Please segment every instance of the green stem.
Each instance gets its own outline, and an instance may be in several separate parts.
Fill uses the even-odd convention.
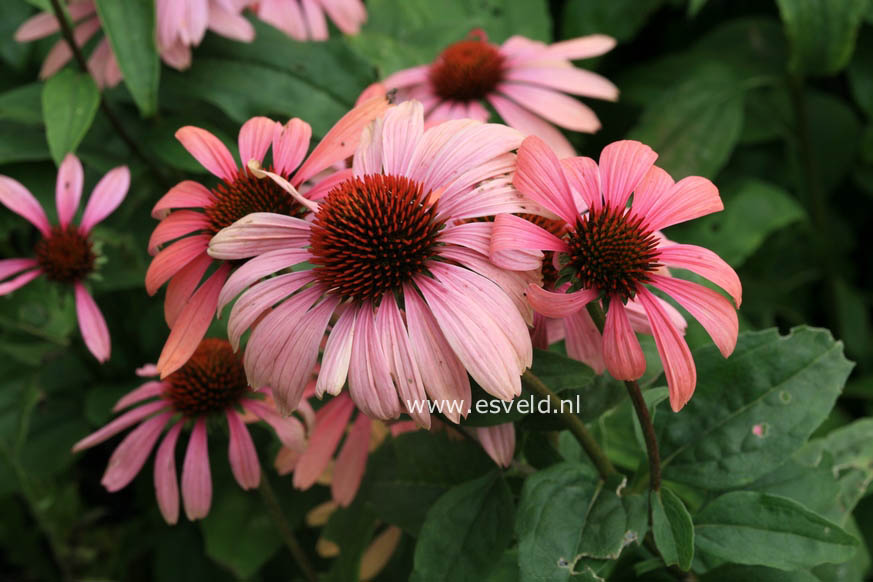
[[[310,582],[318,582],[318,575],[299,542],[294,535],[293,530],[285,517],[273,490],[266,475],[262,473],[259,489],[268,511],[292,557],[304,575],[305,579]]]
[[[568,429],[575,437],[599,472],[600,476],[604,479],[616,474],[616,470],[604,452],[594,438],[589,432],[580,418],[573,413],[563,411],[561,399],[528,369],[522,376],[522,380],[525,386],[541,397],[550,400],[553,409],[560,410],[558,415]]]

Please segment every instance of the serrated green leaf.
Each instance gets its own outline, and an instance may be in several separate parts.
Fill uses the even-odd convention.
[[[725,360],[714,346],[708,346],[694,351],[698,380],[694,396],[680,414],[672,414],[666,409],[656,418],[665,479],[708,489],[723,489],[742,486],[771,471],[802,446],[814,429],[826,418],[852,367],[843,354],[842,344],[834,340],[828,331],[800,326],[786,336],[780,336],[777,330],[741,333],[733,355]]]
[[[667,488],[653,493],[650,497],[652,506],[652,531],[656,545],[664,560],[667,565],[677,565],[683,570],[689,570],[694,554],[694,526],[691,517],[680,498]]]
[[[421,530],[415,550],[414,567],[411,580],[421,582],[481,579],[489,574],[511,540],[514,511],[512,495],[500,472],[495,471],[490,474],[457,486],[442,495],[430,509]]]
[[[848,62],[853,52],[858,29],[867,4],[866,0],[842,0],[835,2],[831,0],[776,0],[793,50],[789,68],[796,73],[816,75],[831,75],[840,71]]]
[[[42,91],[42,108],[46,129],[46,137],[52,157],[59,166],[66,153],[74,153],[93,122],[100,102],[100,95],[97,87],[90,75],[64,70],[47,80]]]
[[[827,563],[838,563],[849,559],[857,549],[858,541],[835,524],[810,511],[796,502],[787,498],[756,492],[738,491],[719,496],[694,517],[696,546],[702,551],[732,563],[764,566],[791,571]]]

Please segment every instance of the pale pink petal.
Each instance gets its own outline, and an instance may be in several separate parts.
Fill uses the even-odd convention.
[[[210,191],[200,184],[194,181],[186,180],[172,187],[158,202],[152,210],[152,217],[159,220],[165,217],[168,212],[173,209],[184,208],[203,208],[212,206],[215,202],[215,197]]]
[[[270,407],[256,400],[247,400],[244,405],[245,409],[253,413],[271,426],[274,430],[283,446],[300,451],[305,447],[305,430],[301,422],[297,419],[293,417],[283,417]]]
[[[715,283],[727,292],[733,299],[738,309],[741,305],[742,299],[742,287],[739,278],[734,270],[722,259],[715,253],[710,250],[700,246],[683,244],[676,244],[659,247],[659,261],[671,267],[676,267],[689,270]]]
[[[614,38],[600,34],[595,34],[551,44],[545,51],[545,56],[552,59],[562,59],[575,60],[591,58],[602,55],[609,51],[615,46],[616,42]]]
[[[312,486],[325,470],[345,431],[354,409],[353,402],[349,398],[339,397],[331,400],[318,411],[315,429],[310,437],[308,446],[297,461],[294,472],[293,485],[299,489],[306,489]]]
[[[560,160],[573,194],[577,209],[581,213],[589,209],[599,209],[602,205],[600,174],[599,168],[593,159],[585,157],[574,157]]]
[[[0,202],[10,210],[26,219],[32,224],[47,238],[50,234],[51,228],[41,205],[31,193],[21,183],[9,177],[0,175]]]
[[[227,332],[228,338],[235,351],[238,349],[242,335],[267,311],[274,305],[297,292],[300,288],[314,280],[314,276],[311,270],[305,270],[281,275],[262,282],[243,293],[233,307],[230,313]]]
[[[148,363],[140,367],[135,370],[136,375],[140,377],[155,377],[159,376],[159,372],[154,364]]]
[[[107,63],[111,57],[112,53],[107,39],[103,37],[92,52],[87,61],[87,67],[89,72],[93,78],[98,88],[102,89],[108,86],[106,75]]]
[[[516,271],[535,270],[541,268],[543,257],[542,250],[566,252],[570,249],[565,242],[541,227],[517,216],[506,214],[501,214],[495,217],[490,247],[490,256],[495,265]]]
[[[324,13],[320,5],[314,0],[300,0],[305,20],[312,40],[317,41],[323,41],[328,39],[328,31],[327,24]]]
[[[602,346],[603,341],[600,333],[586,309],[582,309],[577,312],[565,317],[561,320],[565,339],[565,343],[568,356],[584,363],[593,369],[595,373],[602,374],[606,368]]]
[[[227,182],[233,182],[239,170],[230,152],[222,142],[211,133],[203,129],[191,126],[185,126],[178,130],[175,136],[185,148],[203,167],[216,176]]]
[[[479,101],[471,101],[466,104],[466,108],[465,117],[485,123],[490,117],[490,113]]]
[[[575,150],[566,137],[553,125],[539,116],[522,107],[511,100],[494,93],[488,95],[488,100],[507,124],[526,135],[534,135],[546,142],[559,158],[563,158],[575,155]]]
[[[364,475],[369,450],[371,426],[372,421],[365,415],[359,414],[353,424],[337,457],[332,475],[331,484],[332,497],[341,507],[347,507],[354,499]]]
[[[13,37],[16,42],[22,43],[29,42],[43,38],[59,32],[60,28],[59,22],[53,13],[49,12],[41,12],[29,18],[21,24],[15,32]]]
[[[192,54],[190,46],[185,44],[180,40],[176,40],[173,44],[160,47],[160,56],[164,63],[177,70],[182,71],[190,68],[192,60]]]
[[[469,218],[490,217],[503,213],[529,213],[546,216],[555,217],[552,213],[522,195],[511,183],[511,177],[505,176],[493,179],[485,178],[475,188],[458,190],[455,186],[462,185],[477,172],[469,172],[456,180],[443,194],[437,208],[437,217],[458,221]],[[500,156],[494,160],[511,158],[513,171],[515,167],[515,156],[510,153],[505,156]]]
[[[23,258],[13,258],[11,259],[4,259],[0,260],[0,281],[28,269],[38,267],[38,263],[35,259]]]
[[[110,214],[119,206],[126,196],[130,183],[130,171],[125,165],[110,170],[97,184],[91,194],[80,223],[80,230],[86,233]]]
[[[542,86],[554,90],[577,95],[613,101],[618,99],[619,92],[617,87],[610,81],[602,76],[587,70],[564,66],[553,65],[547,66],[510,67],[505,76],[506,80]]]
[[[308,151],[311,135],[311,125],[297,118],[292,118],[287,124],[274,134],[272,145],[273,164],[276,172],[283,176],[287,176],[298,167]]]
[[[599,130],[601,125],[596,115],[591,108],[577,100],[560,92],[533,86],[507,82],[497,85],[498,91],[544,119],[561,127],[572,130],[587,133],[593,133]]]
[[[62,68],[73,57],[72,52],[65,39],[60,39],[51,49],[43,62],[39,75],[41,79],[45,79],[51,76]],[[77,46],[82,47],[101,27],[99,19],[95,16],[79,24],[74,31],[74,39]]]
[[[149,295],[154,295],[162,285],[192,261],[203,255],[207,248],[210,239],[209,235],[205,234],[180,239],[162,250],[154,257],[147,270],[145,282],[146,289]]]
[[[89,293],[79,281],[74,283],[76,309],[79,326],[84,342],[94,357],[101,363],[109,359],[111,349],[109,331],[104,318],[98,307]]]
[[[212,258],[205,254],[195,259],[183,268],[169,280],[165,293],[164,310],[165,320],[169,328],[174,327],[176,320],[202,279],[207,270],[213,262]]]
[[[374,418],[385,419],[397,418],[401,412],[401,406],[390,373],[390,367],[383,348],[383,342],[388,340],[377,333],[374,315],[370,304],[365,304],[357,309],[354,336],[348,376],[349,394],[362,412]]]
[[[241,15],[227,10],[220,6],[215,2],[210,2],[209,7],[208,28],[219,35],[239,41],[248,43],[253,41],[255,36],[255,30],[249,21]]]
[[[514,184],[522,194],[556,214],[567,223],[572,225],[576,223],[578,215],[573,197],[560,163],[555,155],[539,137],[531,136],[525,139],[519,148],[518,161],[518,168],[513,180]]]
[[[335,323],[329,335],[323,352],[321,368],[318,375],[315,395],[320,399],[326,392],[334,396],[339,394],[347,379],[351,355],[352,345],[355,329],[355,314],[353,309],[346,309]]]
[[[206,422],[204,418],[199,418],[195,423],[187,448],[183,464],[182,483],[182,494],[185,512],[189,520],[203,519],[208,514],[212,497],[212,485],[209,461]]]
[[[256,4],[254,9],[260,19],[275,27],[297,41],[307,41],[307,33],[300,6],[296,1],[280,0],[261,0]]]
[[[101,483],[108,491],[115,492],[127,486],[136,476],[144,465],[163,429],[172,416],[171,412],[166,412],[145,421],[125,437],[114,451],[110,458]]]
[[[260,483],[261,474],[259,462],[253,441],[249,432],[235,410],[229,408],[225,411],[229,429],[229,442],[228,455],[233,475],[240,486],[244,490],[256,488]]]
[[[293,248],[303,248],[309,245],[310,223],[299,218],[272,213],[260,212],[249,214],[222,230],[212,237],[209,243],[208,254],[214,258],[225,260],[234,260],[248,258],[277,250],[289,250]]]
[[[423,134],[423,110],[421,104],[417,101],[407,101],[391,109],[385,114],[381,137],[382,141],[382,168],[385,174],[404,176],[409,175],[412,170],[410,166],[415,149]]]
[[[319,201],[323,199],[337,186],[354,176],[353,169],[344,169],[335,172],[320,180],[312,187],[305,191],[305,197],[314,201]]]
[[[152,414],[168,407],[168,402],[161,400],[154,402],[146,403],[123,414],[103,427],[74,444],[71,451],[76,452],[98,445]]]
[[[695,283],[678,279],[656,275],[651,275],[652,284],[668,294],[701,323],[715,343],[724,357],[728,357],[733,351],[736,345],[738,330],[738,320],[735,308],[727,299],[717,292]]]
[[[123,396],[117,401],[112,410],[116,412],[147,399],[159,396],[167,387],[166,383],[158,381],[151,381],[142,385]]]
[[[449,226],[443,229],[438,236],[438,241],[442,243],[462,246],[473,250],[482,254],[487,255],[489,251],[491,242],[493,224],[488,222],[467,222]]]
[[[220,290],[227,278],[230,271],[230,265],[225,264],[212,274],[198,289],[191,297],[176,319],[158,360],[157,367],[161,373],[161,378],[165,378],[183,366],[194,353],[205,335],[214,316]]]
[[[359,0],[320,0],[321,4],[328,16],[344,34],[351,35],[358,34],[362,25],[367,19],[367,14],[363,3]]]
[[[515,445],[515,429],[513,423],[506,423],[485,427],[479,427],[475,428],[475,435],[485,451],[494,462],[500,466],[505,468],[510,466],[514,455]]]
[[[254,117],[245,122],[239,132],[238,144],[242,166],[246,167],[250,160],[255,160],[261,164],[276,135],[281,129],[281,124],[265,117]]]
[[[416,360],[412,358],[407,330],[395,298],[391,295],[385,295],[380,304],[375,318],[376,332],[382,339],[383,350],[398,394],[408,413],[422,428],[429,429],[431,424],[430,415],[426,407],[414,409],[412,402],[424,403],[427,398]]]
[[[637,141],[629,140],[624,140],[612,143],[604,148],[601,154],[599,162],[600,176],[605,203],[613,208],[621,209],[625,208],[630,195],[653,165],[658,156],[650,147]]]
[[[464,366],[453,351],[427,306],[416,291],[407,284],[404,288],[404,296],[406,316],[411,352],[416,359],[424,386],[431,401],[457,402],[458,406],[444,409],[443,414],[452,421],[458,423],[462,415],[466,417],[467,409],[471,402],[471,390],[469,380]]]
[[[547,317],[560,318],[573,314],[581,310],[590,302],[597,298],[599,294],[595,289],[585,289],[569,293],[548,291],[536,285],[528,285],[528,297],[534,310]]]
[[[241,292],[259,280],[272,274],[306,261],[311,256],[307,250],[293,249],[280,249],[264,253],[248,261],[234,271],[225,284],[219,296],[218,309],[219,313]]]
[[[154,463],[154,482],[156,497],[161,514],[168,524],[173,525],[178,522],[179,508],[179,488],[177,478],[175,455],[176,445],[183,423],[178,421],[169,430],[158,448]]]
[[[643,287],[639,287],[637,296],[645,309],[650,321],[659,354],[663,364],[668,385],[671,408],[677,413],[690,400],[696,385],[696,368],[690,351],[683,337],[670,320],[668,315],[653,295]]]
[[[352,168],[355,176],[363,176],[369,174],[378,174],[382,172],[382,140],[381,136],[384,120],[381,118],[374,120],[364,128],[361,134],[360,144],[355,152]]]
[[[29,271],[19,275],[7,281],[0,284],[0,296],[3,296],[16,290],[25,285],[43,273],[41,269],[34,269],[36,270]]]
[[[415,67],[402,70],[389,75],[382,83],[386,88],[391,89],[401,88],[413,85],[424,83],[428,80],[430,65],[422,65]]]
[[[661,198],[654,204],[645,217],[646,222],[650,228],[657,230],[676,224],[723,210],[723,205],[716,187],[710,180],[696,176],[691,176],[679,181]]]
[[[639,342],[629,322],[625,307],[618,296],[613,296],[611,300],[607,312],[603,335],[603,355],[606,366],[612,376],[618,380],[636,380],[642,376],[646,368],[646,360]]]
[[[154,255],[158,252],[159,248],[167,243],[184,236],[201,231],[210,229],[210,221],[204,213],[191,210],[177,210],[162,220],[151,234],[147,247],[149,254]]]

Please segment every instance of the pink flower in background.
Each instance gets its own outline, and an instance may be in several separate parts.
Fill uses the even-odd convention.
[[[492,266],[487,255],[491,224],[465,219],[527,210],[509,181],[521,135],[510,128],[467,120],[452,121],[425,130],[421,103],[410,101],[393,108],[367,128],[352,161],[354,176],[336,185],[316,207],[312,221],[269,213],[252,214],[220,232],[210,241],[209,255],[222,260],[253,259],[246,264],[247,277],[234,273],[221,292],[225,303],[258,279],[307,262],[315,267],[283,274],[253,285],[239,298],[229,321],[229,335],[237,338],[262,316],[248,340],[245,359],[247,376],[254,386],[272,385],[280,409],[293,410],[301,400],[330,317],[337,316],[324,349],[316,394],[338,394],[348,379],[351,398],[363,413],[374,418],[391,419],[406,411],[423,427],[431,425],[428,409],[408,410],[407,402],[433,400],[470,402],[468,373],[488,392],[507,401],[520,393],[520,374],[531,364],[532,350],[524,315],[530,313],[522,294],[527,278]],[[457,422],[462,414],[455,412],[450,419]]]
[[[529,269],[531,260],[542,260],[541,250],[557,253],[556,267],[568,284],[553,291],[530,285],[527,292],[533,308],[546,317],[565,318],[582,311],[590,301],[601,300],[607,312],[602,341],[604,365],[617,380],[635,380],[645,372],[645,358],[631,322],[629,301],[634,300],[641,306],[653,334],[665,370],[672,408],[677,412],[690,400],[696,384],[696,370],[692,356],[672,313],[648,288],[649,284],[672,297],[703,325],[725,358],[734,351],[739,325],[735,310],[741,303],[742,286],[734,270],[713,252],[695,245],[667,244],[657,230],[724,209],[716,187],[704,177],[687,177],[676,184],[665,171],[653,165],[658,155],[647,146],[635,141],[618,141],[604,148],[598,164],[585,156],[560,161],[542,140],[529,136],[520,147],[514,184],[522,194],[551,211],[566,224],[567,234],[561,238],[528,221],[507,214],[496,216],[491,244],[493,261],[506,268]],[[663,266],[687,269],[719,285],[733,298],[735,305],[719,293],[698,284],[669,277],[663,270]]]
[[[91,229],[115,210],[125,197],[130,183],[129,169],[123,166],[111,170],[95,185],[78,227],[71,222],[78,209],[84,182],[84,172],[80,161],[72,154],[67,154],[58,171],[56,187],[56,204],[59,224],[51,226],[41,205],[25,187],[14,179],[0,175],[0,203],[29,221],[40,231],[42,237],[34,249],[35,258],[17,258],[0,260],[0,296],[8,294],[41,275],[52,281],[73,286],[79,327],[86,345],[92,354],[102,363],[110,358],[110,338],[104,317],[82,282],[94,271],[97,259],[90,237]]]
[[[251,24],[241,13],[253,0],[156,0],[157,36],[158,47],[162,58],[166,64],[181,71],[190,67],[192,58],[191,49],[201,43],[208,29],[222,36],[241,42],[252,42],[256,34]]]
[[[101,482],[112,493],[128,485],[139,473],[165,429],[169,427],[157,451],[154,464],[154,479],[157,501],[164,519],[170,524],[177,523],[179,511],[179,493],[175,457],[176,444],[183,427],[190,422],[193,426],[182,466],[181,491],[185,512],[189,520],[201,519],[209,513],[212,495],[212,485],[208,451],[207,426],[214,419],[225,418],[228,431],[228,457],[234,477],[243,489],[255,488],[260,484],[261,470],[255,447],[244,421],[243,413],[259,418],[271,426],[284,446],[297,450],[303,449],[305,433],[302,423],[295,418],[280,416],[267,400],[258,396],[269,396],[269,389],[263,389],[257,393],[249,390],[241,361],[227,341],[209,338],[202,341],[187,364],[162,381],[149,381],[122,397],[114,407],[115,412],[131,408],[102,428],[76,443],[73,448],[74,453],[95,446],[134,425],[139,425],[127,435],[113,452]],[[147,366],[137,372],[142,376],[157,376],[156,366]]]
[[[375,98],[357,107],[343,117],[328,133],[301,166],[310,144],[311,127],[296,117],[284,125],[264,117],[253,118],[244,124],[239,133],[239,150],[243,167],[239,167],[230,152],[220,140],[208,131],[194,127],[183,127],[175,134],[183,146],[208,170],[221,181],[211,189],[193,181],[183,181],[171,189],[153,208],[152,216],[161,220],[149,240],[149,252],[155,255],[146,274],[146,292],[153,294],[168,281],[165,303],[165,317],[172,330],[157,364],[162,376],[170,374],[185,363],[206,333],[218,305],[219,291],[236,264],[215,261],[206,254],[207,245],[214,234],[250,213],[267,212],[300,217],[307,210],[274,182],[255,178],[244,166],[251,160],[262,162],[271,148],[274,171],[299,185],[352,154],[360,138],[361,129],[388,106],[385,98]],[[326,188],[351,174],[347,171],[325,179],[306,194],[314,199],[326,194]],[[201,285],[201,280],[213,264],[216,268]],[[240,276],[245,277],[249,270],[243,267]]]
[[[574,67],[569,60],[590,58],[604,54],[615,46],[614,38],[602,35],[592,35],[548,45],[518,36],[511,37],[499,46],[489,42],[482,30],[474,30],[469,39],[451,45],[443,51],[433,63],[396,72],[381,82],[386,90],[398,89],[400,99],[417,99],[423,103],[428,122],[465,118],[486,121],[490,115],[483,102],[489,103],[507,124],[526,134],[536,135],[547,142],[561,157],[575,155],[573,148],[556,126],[575,131],[593,133],[600,128],[599,120],[590,108],[567,94],[610,100],[617,100],[618,90],[610,81],[595,73]]]
[[[346,35],[356,35],[367,19],[366,8],[361,0],[256,0],[253,10],[261,20],[277,28],[297,41],[322,41],[328,39],[329,34],[326,16]]]

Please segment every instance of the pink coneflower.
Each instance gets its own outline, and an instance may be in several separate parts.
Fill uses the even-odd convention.
[[[491,244],[493,260],[506,268],[528,269],[532,251],[550,251],[557,254],[556,266],[568,284],[554,292],[530,285],[527,294],[534,309],[546,317],[565,318],[581,311],[590,301],[601,300],[607,309],[602,345],[605,366],[617,380],[636,380],[645,372],[646,361],[630,320],[627,304],[632,298],[641,305],[650,325],[665,370],[672,408],[678,412],[692,396],[696,383],[696,369],[688,347],[671,314],[648,288],[648,284],[668,294],[703,325],[725,358],[734,350],[739,326],[734,305],[720,293],[688,281],[672,278],[663,272],[664,266],[688,269],[722,287],[740,307],[742,287],[735,271],[713,252],[695,245],[667,244],[657,230],[724,209],[717,190],[707,178],[688,177],[675,184],[665,171],[653,165],[658,155],[647,146],[635,141],[620,141],[603,148],[599,165],[589,158],[577,157],[560,161],[542,140],[529,136],[520,147],[514,184],[524,195],[553,212],[566,224],[566,235],[560,238],[539,226],[513,215],[496,216]]]
[[[251,4],[252,0],[156,0],[157,37],[158,47],[162,58],[166,64],[181,71],[190,67],[192,58],[191,49],[199,45],[208,29],[222,36],[242,42],[252,42],[256,34],[251,24],[241,13],[244,8]]]
[[[346,35],[356,35],[367,19],[366,8],[360,0],[258,0],[253,8],[258,17],[265,22],[275,27],[297,41],[323,41],[328,39],[329,34],[326,16]]]
[[[535,135],[546,141],[562,157],[575,155],[573,148],[556,126],[579,132],[593,133],[600,128],[600,122],[591,109],[566,93],[608,100],[617,100],[618,90],[610,81],[592,72],[574,67],[569,60],[600,56],[615,47],[615,39],[602,35],[592,35],[548,45],[518,36],[512,37],[499,46],[489,42],[483,30],[473,30],[469,39],[450,45],[433,63],[396,72],[382,82],[386,90],[397,89],[401,98],[413,98],[422,101],[429,123],[449,119],[468,118],[485,121],[490,117],[482,101],[490,103],[506,123],[524,133]]]
[[[333,164],[350,156],[359,141],[362,128],[387,107],[387,102],[381,97],[360,105],[344,116],[328,133],[302,165],[302,161],[308,150],[311,134],[310,125],[296,118],[283,125],[264,117],[253,118],[244,124],[239,133],[239,151],[244,167],[238,167],[232,155],[220,140],[208,131],[194,127],[183,127],[175,134],[183,146],[208,170],[221,180],[212,190],[194,181],[183,181],[171,189],[153,208],[152,215],[161,221],[150,238],[149,252],[155,255],[146,275],[146,292],[153,294],[168,281],[165,305],[166,320],[172,330],[157,364],[162,375],[166,376],[182,366],[203,338],[216,311],[219,291],[236,264],[214,260],[205,253],[210,239],[218,231],[250,213],[267,212],[300,217],[307,209],[272,181],[257,179],[244,165],[251,160],[262,162],[272,147],[272,166],[276,172],[298,186]],[[313,199],[323,196],[334,181],[349,175],[347,171],[325,179],[306,194]],[[201,286],[197,286],[214,262],[216,268]]]
[[[93,355],[102,363],[110,358],[110,337],[104,318],[82,281],[94,272],[97,259],[90,237],[91,229],[114,211],[126,196],[130,181],[129,169],[123,166],[113,169],[100,180],[93,190],[78,227],[71,223],[78,208],[83,189],[84,173],[81,163],[73,154],[67,154],[59,168],[56,185],[56,202],[59,224],[51,226],[42,207],[32,194],[16,180],[0,175],[0,203],[29,221],[39,230],[42,236],[34,248],[35,258],[0,259],[0,297],[21,287],[41,274],[51,281],[73,286],[79,327],[86,345]]]
[[[522,137],[510,128],[467,120],[450,121],[425,131],[421,103],[412,100],[396,107],[368,127],[353,160],[354,176],[336,185],[314,209],[313,221],[267,213],[252,214],[218,233],[209,244],[209,255],[226,261],[258,256],[246,265],[251,275],[241,284],[231,277],[222,293],[226,302],[257,278],[306,262],[314,268],[288,273],[254,285],[239,299],[229,321],[229,333],[239,335],[268,310],[250,336],[244,364],[253,386],[273,385],[280,408],[295,409],[319,352],[319,343],[333,314],[337,316],[325,347],[316,394],[338,394],[348,378],[351,398],[366,415],[382,419],[396,418],[413,401],[437,400],[470,402],[468,373],[489,393],[506,400],[520,394],[520,374],[531,364],[532,350],[520,299],[524,278],[492,266],[487,255],[491,224],[462,221],[503,211],[520,212],[527,210],[507,177],[515,162],[512,152]],[[427,406],[409,412],[422,427],[431,424]]]
[[[249,391],[241,361],[226,340],[209,338],[202,341],[187,364],[162,381],[149,381],[121,398],[113,409],[117,411],[136,405],[105,426],[74,445],[74,452],[95,446],[134,425],[139,425],[125,437],[112,454],[101,482],[112,493],[128,485],[139,473],[165,428],[169,427],[157,451],[154,466],[154,479],[157,501],[164,519],[171,525],[177,522],[179,511],[179,490],[176,472],[176,444],[181,431],[187,424],[192,427],[182,469],[182,497],[186,514],[189,520],[204,518],[211,506],[212,487],[207,440],[207,426],[212,419],[225,418],[229,434],[228,457],[234,477],[243,489],[255,488],[260,484],[261,470],[256,450],[242,415],[254,415],[270,425],[285,446],[298,450],[304,446],[304,427],[297,418],[280,416],[267,400],[258,398],[270,392],[266,388],[258,393]],[[140,376],[157,376],[157,369],[152,364],[137,371]]]

